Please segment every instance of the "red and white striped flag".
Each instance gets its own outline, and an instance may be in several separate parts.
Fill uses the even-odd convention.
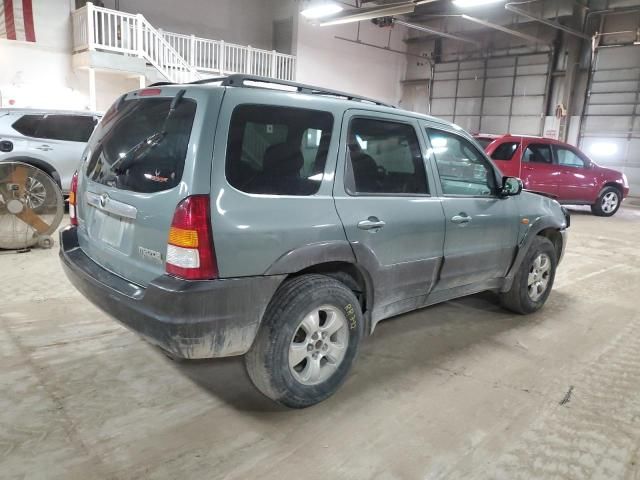
[[[0,0],[0,38],[32,42],[36,41],[33,16],[32,0]]]

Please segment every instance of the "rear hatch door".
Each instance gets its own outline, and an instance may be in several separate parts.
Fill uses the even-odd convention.
[[[89,141],[79,177],[77,203],[79,223],[78,232],[80,246],[86,254],[101,266],[135,284],[143,286],[164,273],[168,234],[177,203],[191,194],[210,194],[210,176],[214,135],[218,114],[224,91],[220,88],[187,86],[165,86],[130,93],[123,97],[107,112]]]

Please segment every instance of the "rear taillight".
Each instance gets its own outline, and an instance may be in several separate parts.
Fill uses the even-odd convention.
[[[77,200],[78,178],[78,172],[76,171],[72,178],[69,196],[68,202],[69,204],[69,211],[70,221],[71,225],[78,226],[77,207]]]
[[[210,214],[210,200],[208,195],[194,195],[186,198],[179,203],[175,211],[169,234],[166,261],[166,273],[188,280],[204,280],[217,278],[218,271],[213,241]]]

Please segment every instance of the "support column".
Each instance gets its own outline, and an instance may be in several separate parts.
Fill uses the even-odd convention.
[[[140,89],[144,89],[146,86],[146,76],[142,75],[140,75],[139,78],[139,87]]]
[[[90,110],[95,111],[97,110],[96,86],[95,69],[89,67],[88,71],[89,77],[89,106]]]

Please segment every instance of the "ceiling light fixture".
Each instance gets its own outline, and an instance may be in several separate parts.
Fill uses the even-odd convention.
[[[468,8],[484,6],[496,3],[502,2],[505,0],[453,0],[453,4],[457,7],[462,8]]]
[[[332,16],[343,11],[343,7],[332,1],[323,1],[321,2],[313,2],[309,4],[307,8],[306,8],[301,11],[301,15],[309,19],[319,19]]]

